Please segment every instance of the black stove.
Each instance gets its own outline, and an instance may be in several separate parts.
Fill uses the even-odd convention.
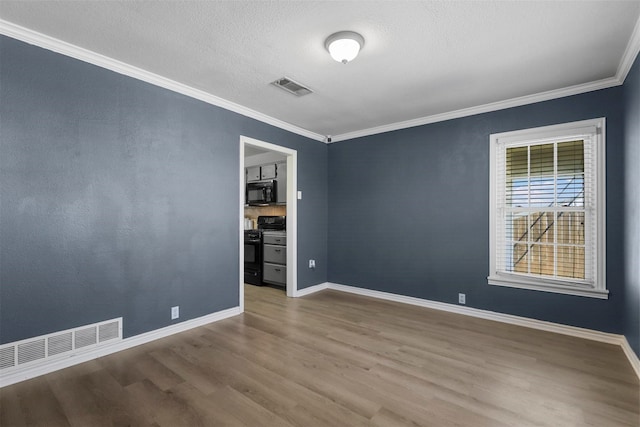
[[[262,230],[258,230],[253,229],[249,230],[244,230],[244,236],[245,242],[250,241],[250,242],[254,241],[258,241],[259,242],[262,237]]]
[[[286,230],[286,216],[258,216],[258,229],[246,230],[244,232],[244,282],[257,285],[262,285],[263,241],[263,231],[276,230]]]

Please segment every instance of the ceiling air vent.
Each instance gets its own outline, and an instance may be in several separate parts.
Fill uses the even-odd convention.
[[[271,83],[272,84],[283,89],[284,90],[297,96],[301,96],[309,94],[313,92],[313,91],[306,87],[305,87],[298,83],[286,77],[283,77]]]

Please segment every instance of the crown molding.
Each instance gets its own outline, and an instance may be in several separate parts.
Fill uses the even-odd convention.
[[[4,20],[0,20],[0,34],[67,56],[143,81],[204,102],[242,115],[290,132],[318,141],[324,141],[325,136],[310,131],[208,93],[148,71],[60,40],[18,25]]]
[[[624,53],[617,70],[616,77],[620,84],[623,84],[636,58],[640,52],[640,16],[637,21]]]
[[[352,132],[332,136],[332,143],[377,134],[398,130],[480,114],[516,107],[589,92],[621,85],[622,83],[618,78],[613,77],[584,84],[576,85],[565,88],[505,100],[453,111],[390,124]]]
[[[640,18],[639,16],[633,31],[614,77],[568,87],[486,104],[482,105],[419,118],[332,136],[332,143],[377,134],[419,126],[484,113],[536,103],[618,86],[623,84],[635,60],[640,52]]]
[[[0,19],[0,34],[80,60],[202,101],[302,136],[329,144],[337,142],[429,124],[541,102],[622,85],[640,51],[640,17],[636,24],[614,77],[568,87],[452,111],[345,133],[332,136],[330,143],[325,136],[283,121],[224,99],[150,72],[26,28]]]

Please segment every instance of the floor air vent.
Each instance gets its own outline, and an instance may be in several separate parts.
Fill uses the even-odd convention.
[[[5,373],[17,368],[45,362],[55,357],[72,356],[96,347],[114,343],[122,340],[122,317],[89,325],[11,343],[0,346],[0,372]]]
[[[301,96],[306,95],[312,93],[312,90],[286,77],[284,77],[270,83],[284,90],[297,96]]]

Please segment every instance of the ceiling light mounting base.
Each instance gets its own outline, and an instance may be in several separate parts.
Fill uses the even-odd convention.
[[[351,31],[341,31],[333,34],[328,37],[325,42],[325,47],[335,61],[345,64],[353,60],[364,46],[364,38],[358,33]]]

